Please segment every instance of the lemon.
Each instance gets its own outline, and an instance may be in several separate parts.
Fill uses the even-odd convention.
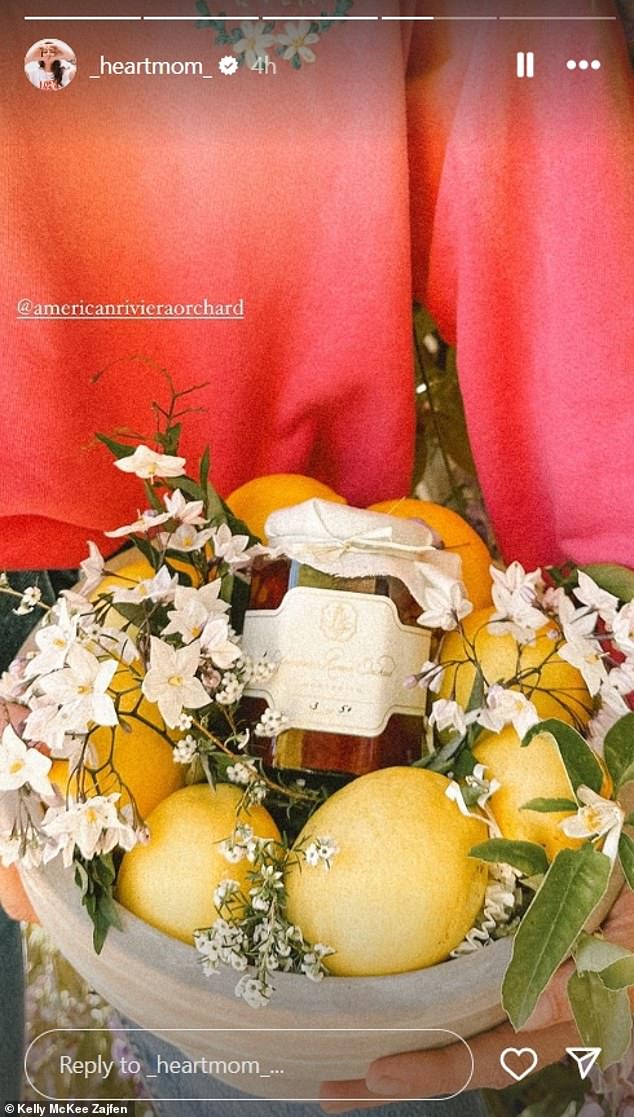
[[[490,799],[490,807],[503,836],[508,839],[534,842],[542,845],[551,861],[562,848],[577,848],[581,842],[567,837],[559,827],[559,822],[575,812],[542,813],[520,809],[529,801],[538,798],[574,800],[573,789],[555,741],[550,734],[537,734],[526,747],[522,747],[518,735],[510,725],[497,734],[487,733],[482,736],[474,750],[476,759],[487,767],[487,779],[495,778],[503,785]]]
[[[496,683],[505,686],[516,676],[521,674],[521,681],[512,685],[512,689],[519,690],[534,703],[540,719],[557,718],[582,729],[587,723],[592,711],[592,699],[579,671],[563,660],[554,652],[555,642],[545,631],[538,635],[533,645],[520,645],[511,634],[498,635],[489,631],[488,623],[493,611],[482,610],[469,615],[463,623],[467,644],[458,630],[448,633],[443,639],[439,655],[439,663],[447,665],[439,692],[439,697],[454,698],[461,706],[467,706],[475,678],[475,668],[469,660],[473,648],[488,685]]]
[[[312,815],[297,841],[305,845],[312,837],[331,838],[339,848],[328,871],[323,866],[292,866],[287,877],[288,915],[310,942],[327,944],[337,952],[324,960],[332,974],[359,976],[399,973],[430,966],[447,958],[472,927],[483,902],[488,877],[485,865],[468,856],[471,848],[488,837],[485,823],[463,816],[456,804],[444,795],[450,782],[440,774],[408,767],[392,767],[361,776],[334,794]]]
[[[226,502],[234,514],[246,524],[254,535],[266,542],[264,526],[270,513],[281,508],[293,506],[313,498],[317,498],[336,503],[346,504],[347,501],[328,486],[317,480],[300,474],[280,473],[254,478],[230,494]]]
[[[256,836],[279,840],[279,831],[265,807],[255,806],[237,813],[241,793],[238,787],[220,783],[214,790],[207,784],[197,784],[177,791],[162,802],[149,817],[150,842],[135,847],[124,856],[118,877],[117,896],[122,905],[148,923],[168,935],[189,943],[195,930],[210,926],[218,916],[212,894],[222,880],[230,878],[239,882],[245,892],[249,886],[247,875],[252,866],[247,860],[230,864],[220,850],[219,843],[232,835],[237,822],[250,825]]]
[[[86,795],[108,795],[119,791],[121,796],[117,806],[125,806],[133,797],[141,818],[145,819],[161,801],[183,786],[185,778],[184,766],[174,762],[172,746],[160,732],[130,717],[127,721],[132,731],[128,732],[121,726],[115,727],[114,736],[109,728],[99,727],[92,732],[89,739],[91,755],[85,759],[90,769],[103,769],[92,775],[87,772],[82,789]],[[68,790],[76,797],[78,790],[77,781],[67,760],[55,760],[50,773],[51,780],[64,796]],[[120,778],[114,774],[113,767]]]
[[[439,535],[443,542],[444,548],[460,557],[462,566],[461,577],[469,599],[477,610],[491,604],[491,583],[490,566],[493,560],[484,542],[475,530],[457,513],[437,503],[410,498],[401,498],[370,505],[371,510],[405,518],[420,519]]]

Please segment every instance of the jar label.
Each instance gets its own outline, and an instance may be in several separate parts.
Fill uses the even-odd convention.
[[[405,680],[417,672],[429,655],[431,635],[427,629],[403,625],[393,602],[386,597],[332,590],[298,587],[290,590],[277,610],[250,610],[246,613],[243,640],[244,652],[254,659],[266,659],[278,665],[271,678],[251,684],[245,694],[265,698],[270,706],[287,716],[290,728],[374,737],[382,732],[394,712],[422,716],[427,695],[421,687],[405,688]]]

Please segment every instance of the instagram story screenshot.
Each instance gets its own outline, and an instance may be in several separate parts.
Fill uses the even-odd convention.
[[[378,1117],[634,1117],[634,0],[2,0],[2,157],[0,425],[0,1117],[315,1117],[376,1111]]]

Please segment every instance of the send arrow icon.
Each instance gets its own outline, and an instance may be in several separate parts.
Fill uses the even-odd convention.
[[[580,1076],[584,1080],[587,1078],[601,1053],[602,1049],[597,1047],[591,1047],[575,1048],[566,1048],[567,1054],[573,1058],[578,1066]]]

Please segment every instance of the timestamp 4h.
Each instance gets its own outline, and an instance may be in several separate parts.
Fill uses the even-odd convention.
[[[277,75],[277,66],[275,61],[266,54],[265,55],[257,57],[251,68],[252,71],[264,75]]]

